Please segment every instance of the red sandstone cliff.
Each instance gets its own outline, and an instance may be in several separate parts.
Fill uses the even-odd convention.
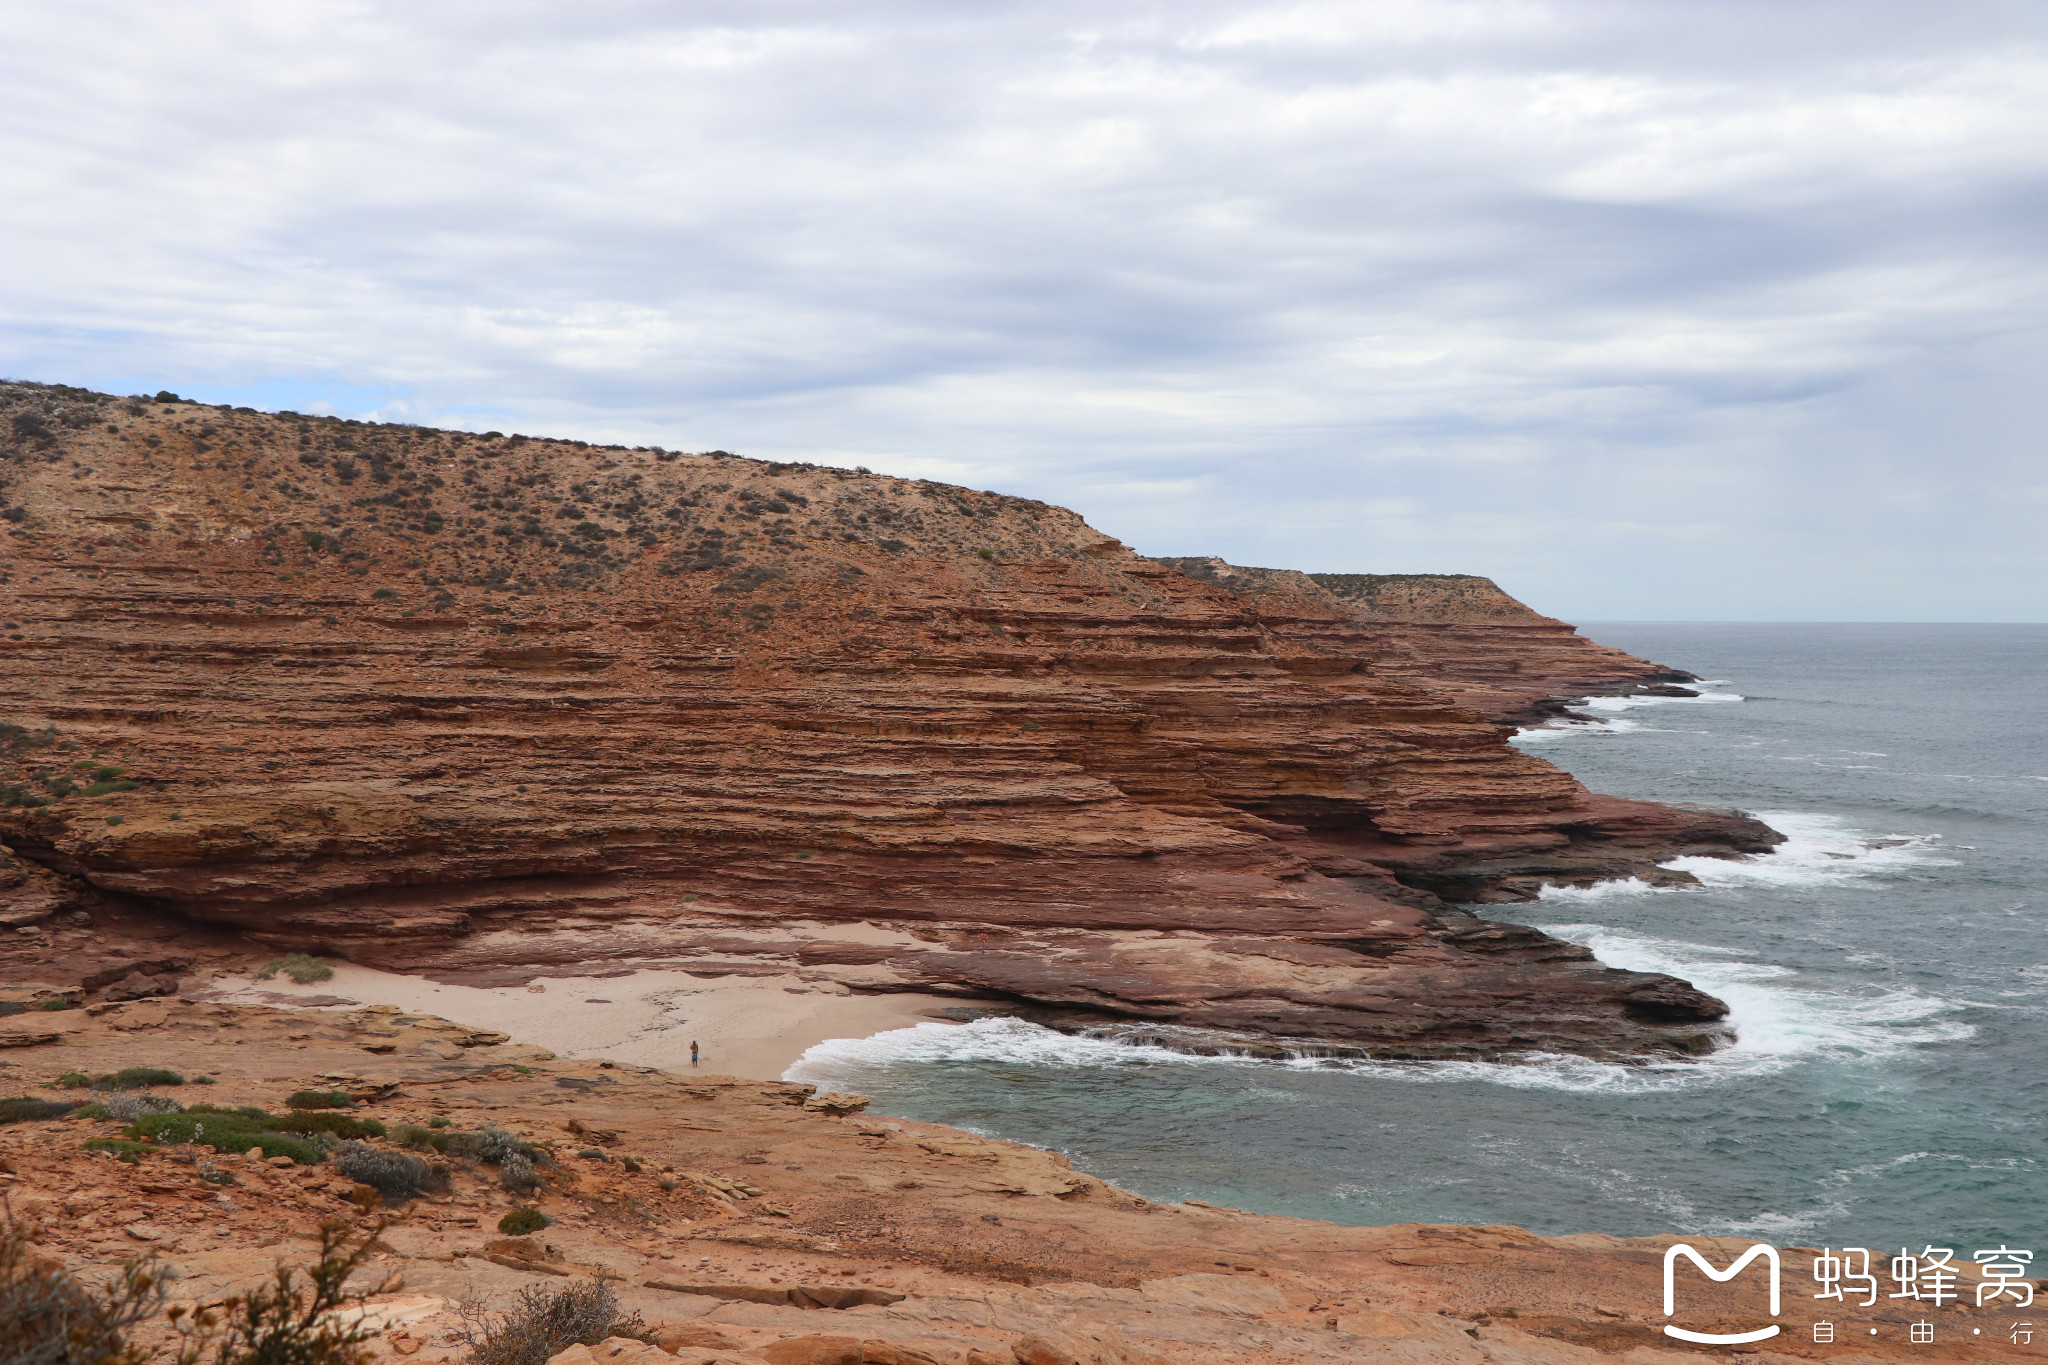
[[[1540,615],[1482,576],[1435,574],[1308,574],[1234,566],[1217,559],[1177,559],[1161,561],[1256,600],[1278,596],[1299,608],[1317,603],[1367,628],[1376,647],[1375,672],[1433,690],[1501,725],[1528,725],[1562,713],[1569,704],[1592,695],[1695,695],[1677,684],[1698,681],[1693,675],[1588,640],[1567,623]]]
[[[1600,1052],[1699,1047],[1721,1004],[1668,977],[1609,970],[1542,934],[1450,913],[1438,898],[1511,899],[1542,882],[1643,874],[1677,853],[1760,851],[1777,837],[1756,822],[1595,796],[1441,695],[1412,643],[1321,588],[1243,593],[1142,558],[1059,507],[949,486],[803,465],[334,421],[12,384],[1,389],[0,511],[9,521],[0,597],[9,698],[0,748],[0,834],[24,868],[15,896],[48,896],[53,874],[190,918],[405,970],[515,977],[564,964],[814,971],[865,989],[945,989],[1065,1011],[1352,1043],[1392,1054],[1455,1055],[1540,1046]]]

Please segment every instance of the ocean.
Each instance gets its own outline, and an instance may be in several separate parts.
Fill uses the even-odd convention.
[[[921,1027],[815,1047],[788,1077],[872,1096],[872,1109],[1061,1150],[1079,1167],[1162,1202],[1187,1199],[1346,1223],[1513,1223],[1536,1231],[1753,1236],[1780,1244],[2035,1248],[2048,1264],[2048,1081],[2048,625],[1611,623],[1585,628],[1592,638],[1712,679],[1700,699],[1595,699],[1569,723],[1523,732],[1515,740],[1603,793],[1742,807],[1789,836],[1778,851],[1743,861],[1683,859],[1701,887],[1660,891],[1635,882],[1547,892],[1535,903],[1479,910],[1584,944],[1609,965],[1674,973],[1730,1002],[1736,1043],[1704,1061],[1626,1067],[1551,1055],[1497,1063],[1383,1063],[1203,1058],[1054,1032],[1010,1019]]]

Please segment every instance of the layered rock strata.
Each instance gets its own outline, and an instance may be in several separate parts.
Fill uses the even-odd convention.
[[[1427,688],[1504,726],[1523,726],[1556,717],[1591,696],[1649,695],[1694,696],[1695,675],[1588,640],[1569,624],[1540,614],[1501,590],[1491,579],[1474,575],[1302,573],[1237,566],[1212,557],[1160,561],[1255,600],[1275,598],[1344,615],[1370,632],[1380,652],[1375,664],[1379,674]]]
[[[516,978],[565,964],[813,971],[863,989],[947,990],[1052,1009],[1062,1021],[1121,1018],[1347,1044],[1400,1055],[1472,1055],[1535,1047],[1622,1053],[1703,1047],[1722,1004],[1669,977],[1604,969],[1571,945],[1450,911],[1444,899],[1514,899],[1543,883],[1644,875],[1675,854],[1759,852],[1778,837],[1752,820],[1595,796],[1423,682],[1406,648],[1323,590],[1244,593],[1141,557],[1060,507],[957,487],[812,466],[279,415],[7,385],[0,654],[13,680],[0,750],[0,833],[45,899],[52,879],[256,936],[406,970]]]

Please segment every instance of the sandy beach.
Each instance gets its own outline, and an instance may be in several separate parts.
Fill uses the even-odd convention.
[[[446,984],[336,961],[332,980],[301,986],[281,976],[263,982],[244,975],[224,975],[211,982],[206,999],[281,1007],[345,1009],[384,1004],[510,1034],[514,1041],[545,1047],[563,1058],[612,1060],[684,1072],[691,1069],[690,1043],[701,1045],[698,1071],[777,1081],[808,1049],[828,1039],[862,1037],[934,1021],[933,1011],[959,1002],[942,997],[918,994],[857,995],[835,985],[806,982],[795,975],[699,977],[680,971],[642,971],[627,976],[542,978],[529,985],[485,988]]]

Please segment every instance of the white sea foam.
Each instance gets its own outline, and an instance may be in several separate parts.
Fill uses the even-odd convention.
[[[1736,1042],[1703,1059],[1626,1065],[1561,1054],[1531,1053],[1510,1061],[1394,1062],[1300,1054],[1278,1059],[1223,1051],[1210,1056],[1116,1036],[1116,1030],[1070,1035],[1012,1018],[990,1018],[963,1025],[929,1023],[861,1038],[833,1039],[812,1048],[784,1075],[787,1080],[859,1090],[864,1074],[891,1066],[956,1064],[1078,1069],[1168,1065],[1330,1071],[1415,1083],[1475,1081],[1522,1089],[1639,1093],[1726,1082],[1784,1068],[1810,1056],[1881,1057],[1913,1046],[1967,1039],[1975,1029],[1951,1017],[1961,1005],[1901,990],[1861,994],[1813,990],[1797,984],[1794,969],[1751,960],[1737,950],[1576,921],[1536,926],[1553,935],[1588,947],[1605,966],[1675,975],[1728,1002]],[[1801,812],[1761,812],[1757,817],[1789,837],[1777,850],[1739,860],[1682,857],[1663,866],[1690,871],[1703,886],[1665,888],[1633,878],[1583,888],[1545,887],[1539,900],[1560,909],[1621,897],[1743,886],[1825,886],[1945,863],[1937,835],[1877,834],[1856,829],[1837,817]],[[1215,1041],[1191,1029],[1187,1041]]]
[[[1317,1056],[1308,1051],[1281,1059],[1226,1052],[1208,1056],[1116,1037],[1066,1034],[1013,1018],[990,1018],[965,1025],[925,1024],[863,1038],[831,1040],[810,1049],[784,1079],[858,1091],[873,1070],[908,1064],[966,1064],[1090,1070],[1145,1066],[1217,1067],[1336,1072],[1413,1083],[1482,1082],[1510,1088],[1644,1094],[1741,1080],[1821,1056],[1877,1058],[1917,1045],[1956,1041],[1972,1036],[1972,1027],[1950,1017],[1961,1006],[1901,989],[1862,995],[1812,990],[1796,984],[1797,972],[1783,966],[1747,960],[1736,950],[1679,940],[1656,938],[1593,924],[1539,925],[1556,937],[1585,945],[1607,966],[1675,975],[1728,1002],[1735,1043],[1702,1059],[1627,1065],[1562,1054],[1530,1053],[1513,1060],[1403,1062]]]
[[[1807,812],[1753,811],[1754,817],[1788,837],[1772,851],[1733,859],[1691,855],[1664,862],[1661,867],[1691,873],[1700,886],[1658,886],[1635,877],[1597,883],[1589,887],[1544,886],[1538,894],[1542,902],[1587,902],[1639,895],[1736,887],[1816,888],[1843,885],[1870,878],[1892,876],[1924,868],[1954,866],[1956,860],[1943,856],[1942,835],[1927,833],[1880,833],[1857,828],[1840,817]]]
[[[1575,735],[1598,734],[1618,735],[1647,729],[1641,722],[1618,716],[1606,718],[1558,718],[1538,726],[1519,729],[1510,741],[1517,743],[1545,743]]]
[[[1670,696],[1650,694],[1633,694],[1621,696],[1589,698],[1579,706],[1571,708],[1576,711],[1617,712],[1663,705],[1707,705],[1742,702],[1747,698],[1735,692],[1714,691],[1708,689],[1721,684],[1702,681],[1691,686],[1695,696]]]
[[[1815,990],[1794,984],[1799,974],[1791,968],[1748,960],[1733,950],[1590,924],[1537,925],[1553,936],[1588,947],[1605,966],[1674,975],[1727,1002],[1737,1043],[1713,1056],[1712,1062],[1744,1068],[1756,1062],[1822,1054],[1880,1057],[1922,1044],[1958,1041],[1974,1034],[1973,1027],[1951,1017],[1962,1005],[1897,988],[1865,994]]]
[[[1590,902],[1652,894],[1699,892],[1704,888],[1681,885],[1663,885],[1653,884],[1637,877],[1599,882],[1587,887],[1544,885],[1539,892],[1539,900],[1546,902]]]
[[[1698,694],[1690,697],[1635,695],[1589,698],[1571,709],[1572,715],[1553,719],[1537,726],[1520,728],[1512,738],[1517,743],[1543,743],[1568,736],[1593,734],[1616,735],[1651,728],[1624,716],[1626,712],[1663,705],[1706,705],[1740,702],[1747,699],[1739,693],[1709,690],[1724,685],[1718,680],[1703,680],[1690,685]]]
[[[1882,833],[1859,829],[1838,816],[1796,811],[1761,811],[1754,816],[1788,838],[1771,852],[1732,859],[1698,856],[1677,858],[1661,866],[1690,873],[1707,887],[1760,886],[1811,887],[1840,885],[1868,878],[1895,875],[1920,868],[1954,865],[1954,860],[1942,856],[1941,835],[1928,833]]]

